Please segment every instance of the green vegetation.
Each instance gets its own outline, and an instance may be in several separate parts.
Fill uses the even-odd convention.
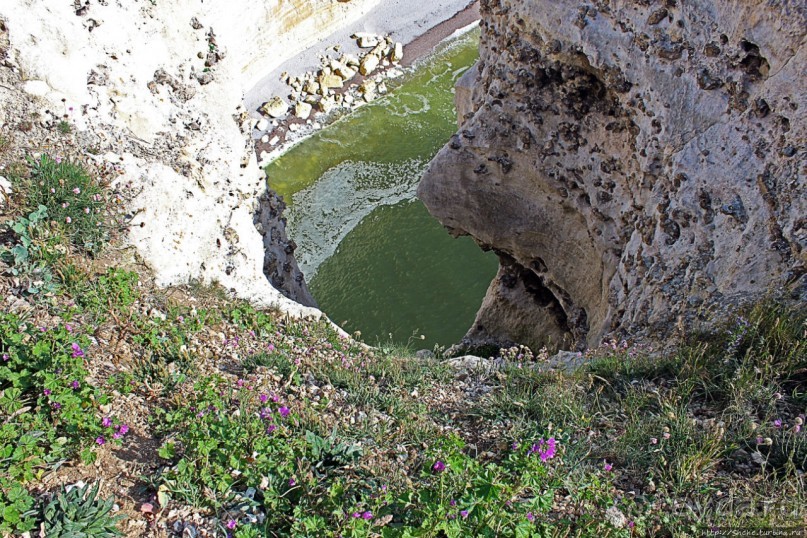
[[[65,538],[110,538],[124,534],[116,526],[117,522],[123,519],[121,515],[115,516],[110,515],[114,502],[113,497],[103,501],[97,499],[100,483],[91,488],[88,484],[82,487],[74,487],[69,490],[58,494],[56,498],[47,505],[44,511],[44,530],[48,536],[57,536]]]
[[[90,222],[71,235],[54,216],[62,204],[30,189],[89,177],[87,172],[45,158],[29,163],[31,180],[14,206],[25,209],[5,222],[2,291],[14,301],[0,316],[0,534],[16,535],[44,526],[49,536],[114,536],[120,516],[165,530],[192,524],[167,514],[193,512],[195,529],[237,538],[288,536],[401,537],[694,536],[711,525],[761,527],[805,524],[807,436],[803,428],[807,406],[807,314],[772,304],[757,306],[712,335],[694,335],[673,353],[615,342],[587,354],[584,367],[569,374],[545,369],[546,354],[515,348],[497,352],[503,366],[459,373],[440,358],[416,358],[408,348],[370,348],[345,337],[325,322],[295,321],[229,298],[220,290],[192,286],[159,291],[141,274],[106,256]],[[129,498],[103,489],[119,479],[122,468],[133,481]],[[95,485],[66,490],[61,486],[79,479]],[[52,288],[37,284],[49,270]],[[75,197],[97,188],[84,182]],[[84,202],[107,196],[99,190]]]

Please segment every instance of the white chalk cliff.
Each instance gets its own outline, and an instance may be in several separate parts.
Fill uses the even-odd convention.
[[[239,107],[244,93],[283,61],[366,14],[381,0],[336,1],[280,0],[257,2],[246,0],[93,0],[50,2],[36,0],[3,0],[0,11],[10,36],[9,62],[22,73],[26,93],[45,99],[58,114],[66,114],[77,129],[91,133],[106,156],[120,163],[124,171],[119,183],[134,193],[129,212],[134,215],[129,238],[162,286],[196,279],[219,283],[241,297],[297,315],[319,315],[317,310],[298,305],[273,288],[263,273],[264,258],[263,239],[253,222],[259,195],[265,191],[264,175],[257,165],[249,136],[251,121]]]

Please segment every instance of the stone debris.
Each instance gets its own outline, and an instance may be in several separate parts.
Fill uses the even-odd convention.
[[[352,109],[376,99],[379,94],[385,94],[388,90],[383,79],[399,77],[403,72],[397,67],[403,59],[403,43],[393,41],[390,37],[368,33],[357,33],[352,36],[359,48],[369,49],[358,54],[342,53],[336,59],[326,55],[321,56],[321,68],[296,76],[283,71],[279,79],[290,88],[288,95],[273,97],[259,109],[260,113],[275,120],[269,125],[266,118],[256,126],[261,142],[273,146],[282,141],[290,133],[310,132],[321,127],[315,120],[318,115],[327,115],[338,109]],[[275,130],[279,118],[282,128],[274,137],[271,131]],[[339,52],[338,48],[330,47],[327,51]],[[305,120],[307,124],[301,124],[295,120]],[[278,142],[271,143],[277,137]]]
[[[279,96],[275,96],[261,107],[261,111],[265,114],[273,118],[280,118],[286,115],[289,106],[287,102]]]

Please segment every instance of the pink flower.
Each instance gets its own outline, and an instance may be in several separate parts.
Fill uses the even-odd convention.
[[[665,440],[670,439],[670,435],[671,436],[669,432],[664,432],[663,435],[663,437]]]
[[[266,403],[268,400],[268,396],[265,394],[260,394],[259,397],[260,402],[262,403]]]
[[[81,191],[80,188],[77,187],[73,189],[72,192],[77,195],[80,194]]]
[[[55,161],[58,165],[59,164],[62,162],[62,158],[57,156],[55,159]]]
[[[49,389],[44,389],[43,394],[46,396],[48,396],[52,394],[52,391]]]
[[[373,518],[372,512],[368,511],[366,511],[362,514],[362,518],[366,520],[369,520]]]
[[[236,520],[232,519],[231,519],[227,522],[226,527],[231,530],[232,530],[236,528],[237,524]]]
[[[5,362],[9,361],[10,359],[9,355],[4,353],[2,356],[2,360]]]
[[[781,428],[782,426],[782,421],[779,419],[777,419],[773,421],[773,424],[775,428]]]
[[[446,468],[446,467],[445,463],[439,460],[432,467],[434,471],[438,473],[443,472]]]
[[[276,430],[277,426],[273,424],[270,424],[267,429],[267,434],[270,434]]]
[[[296,484],[296,482],[294,478],[290,478],[288,484],[289,482],[289,487],[294,487]]]
[[[79,389],[80,387],[80,382],[77,380],[73,380],[70,385],[73,389]]]
[[[108,417],[103,417],[101,422],[103,427],[109,428],[112,424],[112,422],[110,418]]]
[[[84,209],[84,213],[87,214],[91,213],[90,212],[90,208],[89,207],[85,207]]]
[[[460,510],[460,515],[463,519],[467,519],[469,512],[468,510],[462,510],[461,512]]]
[[[72,343],[71,345],[72,351],[72,356],[73,358],[84,357],[85,355],[83,351],[80,346],[76,343]]]
[[[283,418],[285,418],[289,416],[290,412],[289,408],[284,406],[278,409],[278,411]]]
[[[72,221],[71,217],[67,216],[69,217],[66,217],[65,222],[68,224],[70,224]]]
[[[656,445],[658,443],[658,439],[654,437],[650,439],[650,443],[653,445]]]
[[[104,445],[106,442],[105,438],[102,436],[98,436],[95,440],[95,442],[99,445]]]
[[[535,518],[534,514],[532,512],[528,512],[526,515],[527,520],[531,522],[534,522]]]
[[[603,467],[606,472],[609,472],[613,470],[613,465],[607,462],[607,460],[604,460],[604,464]]]

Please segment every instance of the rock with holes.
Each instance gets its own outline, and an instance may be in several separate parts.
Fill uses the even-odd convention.
[[[723,320],[740,305],[773,291],[787,300],[807,301],[807,181],[805,124],[807,53],[807,12],[797,2],[774,6],[762,0],[667,2],[662,13],[656,3],[597,3],[597,7],[569,0],[486,0],[481,3],[481,59],[463,78],[457,94],[461,128],[432,162],[419,187],[418,196],[453,235],[471,235],[483,248],[496,251],[502,265],[464,342],[469,345],[519,343],[567,350],[598,345],[604,337],[625,335],[661,339]]]

